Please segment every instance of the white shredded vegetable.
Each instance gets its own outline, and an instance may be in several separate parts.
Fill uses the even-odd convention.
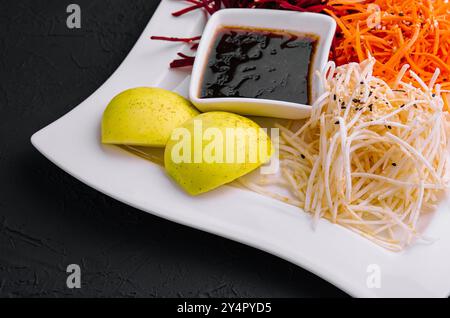
[[[448,187],[449,156],[447,139],[449,126],[448,113],[442,109],[444,105],[439,86],[434,86],[434,80],[428,85],[423,84],[421,88],[415,88],[409,83],[403,82],[403,76],[407,71],[407,66],[403,67],[392,88],[382,80],[372,75],[374,60],[368,59],[360,64],[352,63],[337,67],[330,61],[321,79],[327,90],[312,107],[312,116],[298,130],[293,122],[288,127],[280,126],[280,148],[281,180],[274,180],[278,184],[284,184],[291,192],[294,198],[288,198],[262,188],[258,181],[243,180],[251,189],[295,205],[312,214],[314,221],[322,217],[352,230],[391,250],[400,251],[420,236],[418,222],[422,214],[436,204],[440,193]],[[438,69],[433,79],[440,73]],[[411,72],[414,78],[419,77]]]

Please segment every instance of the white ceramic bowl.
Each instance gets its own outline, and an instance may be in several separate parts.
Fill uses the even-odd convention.
[[[329,53],[336,26],[334,19],[322,14],[260,9],[256,10],[244,9],[225,9],[217,12],[209,19],[202,36],[197,53],[192,75],[189,94],[191,100],[200,111],[228,111],[245,115],[249,115],[296,119],[310,117],[311,106],[303,104],[275,100],[246,98],[200,98],[200,92],[202,79],[213,41],[218,30],[224,26],[280,30],[301,33],[315,34],[319,37],[312,65],[312,75],[317,71],[322,71],[328,60]],[[313,75],[311,86],[311,102],[315,101],[322,91],[320,81]]]

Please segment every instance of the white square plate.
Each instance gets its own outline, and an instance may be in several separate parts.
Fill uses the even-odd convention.
[[[35,134],[32,138],[33,145],[50,160],[73,176],[94,188],[116,199],[157,216],[235,240],[271,253],[298,265],[316,274],[354,296],[363,297],[447,297],[450,293],[450,201],[447,197],[441,204],[425,234],[438,240],[430,245],[416,245],[400,253],[390,252],[341,227],[322,220],[316,230],[312,230],[310,217],[300,209],[251,192],[231,187],[224,187],[205,195],[193,198],[181,191],[166,175],[163,169],[114,146],[103,146],[100,142],[100,122],[104,108],[113,96],[126,89],[138,86],[158,86],[172,90],[185,80],[188,72],[179,70],[171,71],[167,66],[180,48],[179,44],[153,41],[149,39],[151,35],[182,36],[188,37],[200,34],[205,22],[203,12],[193,12],[179,18],[172,17],[170,13],[185,7],[184,1],[164,0],[128,57],[107,82],[85,101],[65,116]],[[370,276],[371,263],[377,265],[381,275],[381,288],[372,288],[366,284]]]

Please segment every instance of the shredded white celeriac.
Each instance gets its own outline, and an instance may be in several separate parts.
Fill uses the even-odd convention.
[[[256,181],[242,180],[245,185],[251,189],[298,206],[313,215],[313,219],[325,218],[333,222],[344,226],[368,238],[387,249],[398,251],[408,245],[416,238],[420,238],[418,223],[421,214],[432,209],[438,201],[440,193],[449,186],[449,156],[447,135],[449,126],[448,113],[443,110],[444,104],[439,86],[432,81],[427,85],[411,70],[411,76],[421,85],[420,89],[402,80],[409,66],[403,68],[392,87],[372,74],[375,60],[369,59],[360,64],[352,63],[337,67],[330,61],[321,77],[326,92],[312,105],[312,116],[301,126],[294,122],[287,126],[280,126],[280,144],[279,149],[282,180],[274,178],[273,183],[285,184],[292,194],[289,198],[267,190]],[[438,69],[433,79],[440,74]]]

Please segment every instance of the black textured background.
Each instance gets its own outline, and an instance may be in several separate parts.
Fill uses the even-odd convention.
[[[319,278],[289,263],[257,250],[208,234],[169,222],[126,206],[95,191],[67,175],[41,156],[30,144],[29,139],[33,133],[55,120],[80,103],[105,81],[124,58],[151,17],[159,1],[153,0],[29,0],[0,0],[0,296],[7,297],[33,296],[56,297],[85,296],[232,297],[341,297],[345,294]],[[68,30],[65,25],[67,5],[73,2],[80,4],[82,11],[82,30]],[[66,288],[66,266],[72,263],[80,264],[82,271],[82,289],[73,291]]]

